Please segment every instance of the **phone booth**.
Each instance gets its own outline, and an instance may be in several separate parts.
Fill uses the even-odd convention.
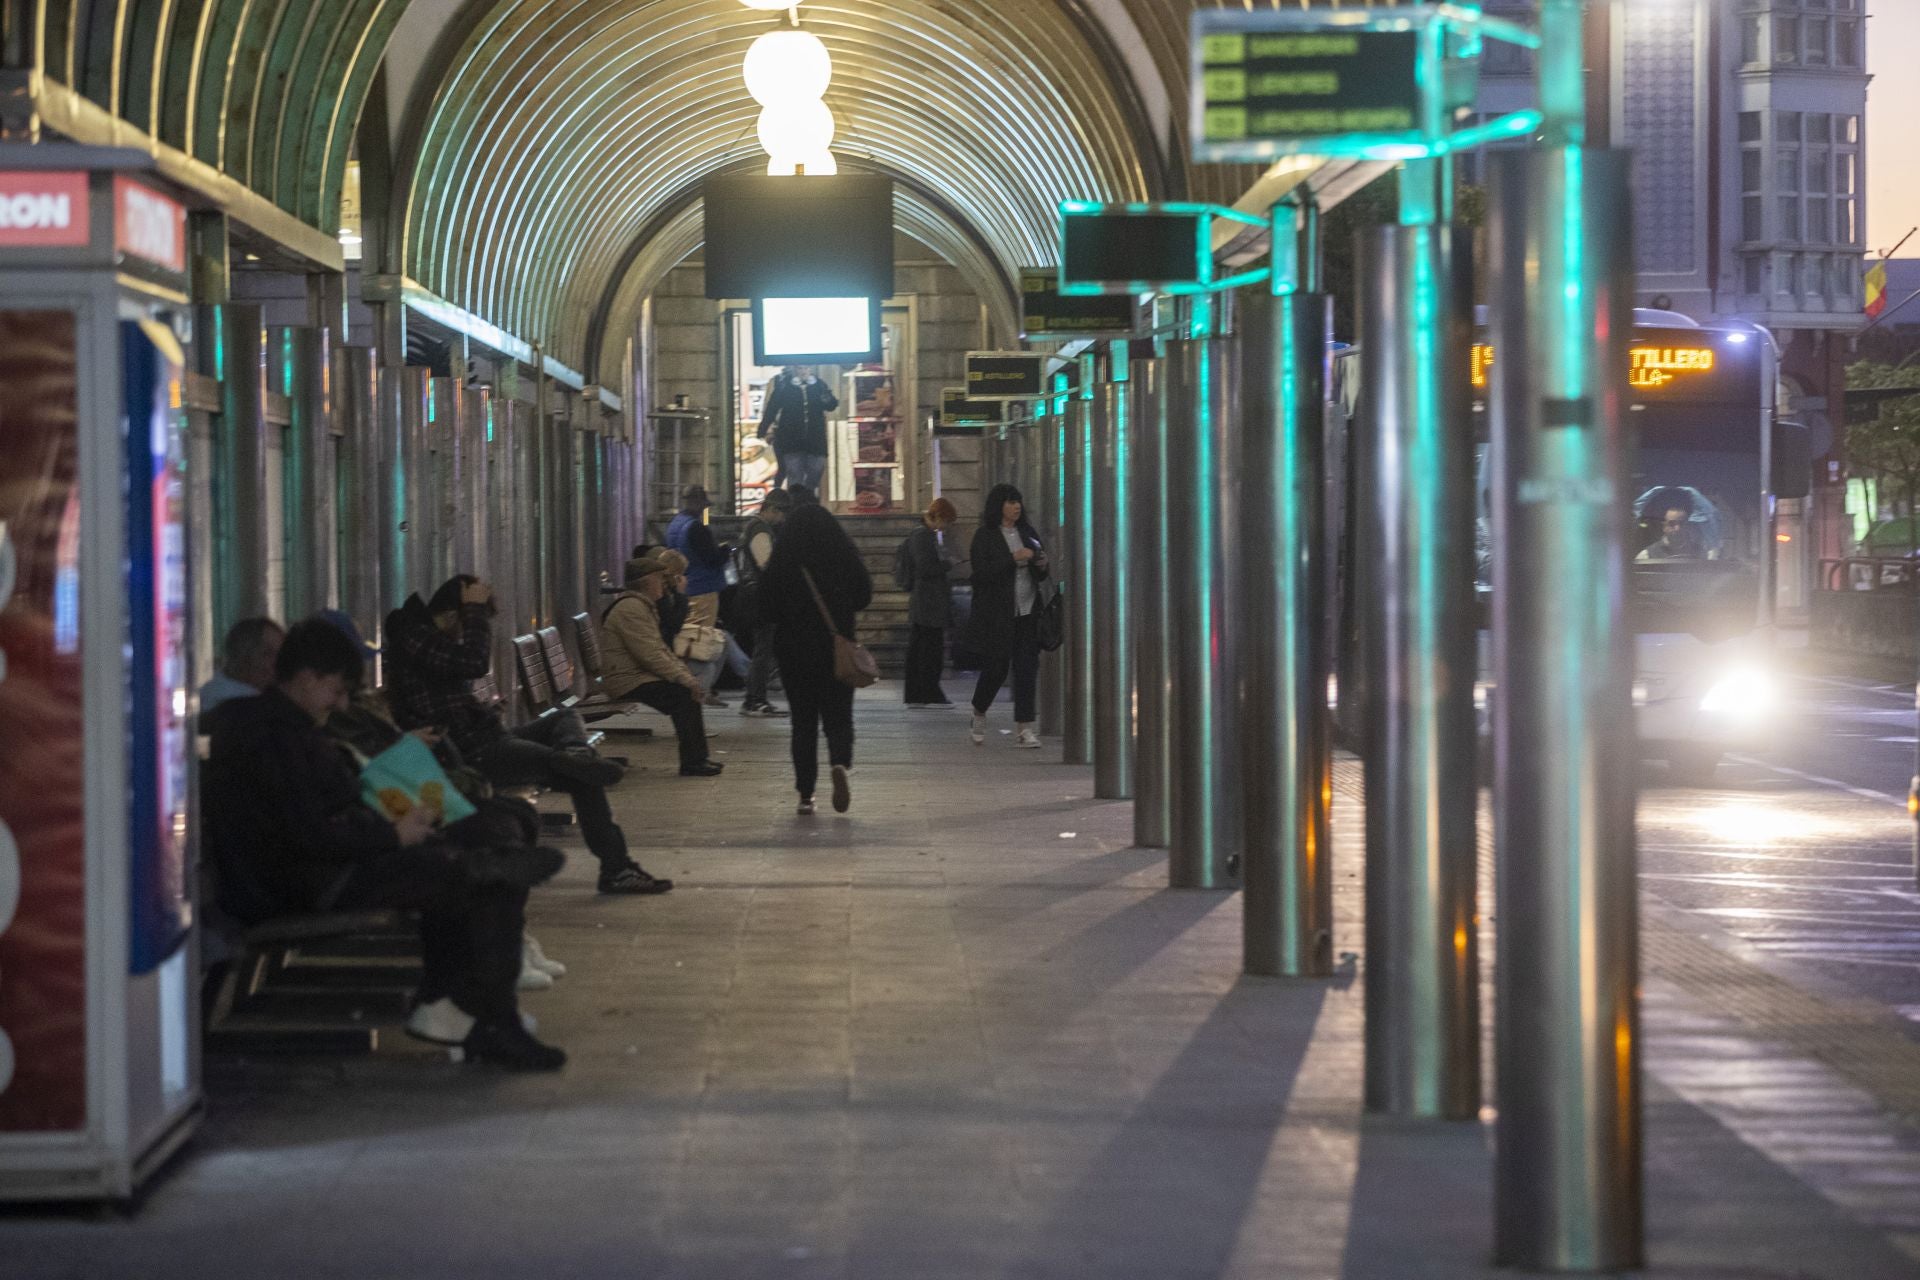
[[[187,303],[185,206],[138,154],[51,145],[0,148],[0,1199],[125,1199],[192,1131],[201,1110],[193,868],[189,820],[190,763],[181,345],[168,321]]]

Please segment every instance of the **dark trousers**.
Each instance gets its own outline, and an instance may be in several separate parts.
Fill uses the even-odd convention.
[[[393,851],[364,860],[352,869],[334,902],[335,910],[406,908],[419,910],[423,976],[418,998],[425,1004],[448,996],[467,1014],[482,1020],[508,1019],[515,1015],[527,889],[511,885],[473,882],[445,844],[432,843]]]
[[[676,731],[680,767],[684,768],[707,763],[709,753],[701,704],[685,686],[664,681],[653,681],[640,686],[614,699],[638,701],[669,716]]]
[[[947,701],[940,682],[944,664],[945,628],[916,625],[912,628],[906,663],[904,702],[910,703],[941,703]]]
[[[754,647],[748,670],[744,700],[746,706],[753,707],[767,704],[770,679],[776,667],[774,647],[774,628],[772,624],[761,624],[754,634]]]
[[[852,767],[854,739],[853,712],[854,689],[831,676],[812,672],[796,673],[783,664],[782,673],[791,712],[791,748],[796,790],[804,799],[813,797],[818,779],[818,737],[824,728],[830,765]]]
[[[604,787],[566,777],[552,768],[553,756],[562,751],[588,750],[584,726],[574,712],[553,713],[518,729],[480,749],[468,762],[497,786],[543,786],[568,794],[586,844],[605,871],[619,870],[631,862],[623,830],[615,823]]]
[[[972,703],[975,711],[983,716],[987,713],[1011,672],[1014,700],[1014,719],[1019,724],[1032,724],[1036,718],[1036,687],[1039,659],[1036,613],[1016,617],[1011,653],[984,657]]]

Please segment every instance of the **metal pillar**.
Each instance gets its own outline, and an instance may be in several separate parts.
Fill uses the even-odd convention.
[[[1167,561],[1171,668],[1172,823],[1169,868],[1170,884],[1177,888],[1234,888],[1242,875],[1236,792],[1238,785],[1235,668],[1229,617],[1230,588],[1224,567],[1231,517],[1226,507],[1230,470],[1222,464],[1240,424],[1235,341],[1213,336],[1169,343],[1165,466],[1169,557]]]
[[[1134,363],[1130,369],[1131,405],[1126,427],[1130,448],[1126,512],[1130,555],[1124,566],[1130,589],[1129,616],[1135,687],[1134,804],[1134,842],[1139,847],[1164,848],[1171,844],[1171,719],[1166,470],[1167,429],[1164,361],[1156,359]]]
[[[1235,593],[1242,704],[1240,710],[1240,810],[1246,856],[1242,960],[1248,974],[1319,977],[1332,971],[1331,720],[1327,704],[1324,478],[1324,402],[1331,299],[1319,293],[1253,294],[1243,302],[1241,333],[1246,417],[1237,472],[1242,493],[1237,539],[1244,548],[1272,549],[1271,563],[1249,557]],[[1276,237],[1291,229],[1289,212],[1276,222]]]
[[[1133,554],[1126,508],[1130,481],[1129,422],[1132,403],[1125,342],[1114,343],[1110,379],[1102,384],[1092,405],[1091,523],[1088,568],[1091,644],[1092,751],[1097,799],[1125,799],[1133,796],[1134,685],[1131,613]]]
[[[383,558],[378,496],[380,491],[378,402],[373,352],[370,348],[341,346],[334,349],[336,422],[341,436],[334,503],[338,514],[340,537],[341,603],[375,644],[381,643],[387,605],[381,583]]]
[[[273,331],[271,344],[277,365],[277,381],[290,403],[290,421],[286,436],[283,481],[286,534],[286,590],[288,618],[302,618],[339,604],[339,532],[335,494],[332,388],[332,346],[328,329],[308,327],[278,327]]]
[[[1477,1115],[1479,1103],[1478,982],[1475,939],[1476,775],[1473,493],[1468,372],[1470,313],[1452,233],[1439,225],[1371,228],[1361,238],[1362,467],[1370,482],[1362,505],[1360,558],[1371,581],[1366,596],[1366,1106],[1374,1111],[1412,1117],[1465,1119]]]
[[[1067,563],[1068,550],[1063,544],[1062,498],[1064,491],[1064,418],[1042,411],[1027,429],[1035,434],[1039,462],[1038,491],[1024,490],[1058,573]],[[1038,732],[1044,736],[1063,736],[1066,730],[1067,708],[1066,650],[1061,650],[1040,655],[1037,690],[1039,721]]]
[[[269,537],[266,525],[268,469],[265,411],[265,333],[262,308],[254,305],[228,304],[202,309],[202,322],[214,336],[220,353],[222,400],[216,447],[215,504],[215,637],[221,637],[236,620],[272,612],[268,594]]]
[[[1633,295],[1627,155],[1573,147],[1493,153],[1494,341],[1498,351],[1491,397],[1494,478],[1496,835],[1499,900],[1496,1179],[1496,1255],[1503,1264],[1530,1269],[1607,1272],[1641,1264],[1642,1218],[1634,807],[1637,766],[1631,704],[1632,638],[1622,622],[1627,508],[1626,409],[1617,372],[1625,367]]]
[[[1062,501],[1059,511],[1058,552],[1050,559],[1057,588],[1065,593],[1065,642],[1061,650],[1064,697],[1062,763],[1081,765],[1093,763],[1093,634],[1091,453],[1093,407],[1091,362],[1083,362],[1080,387],[1056,418],[1062,425]]]

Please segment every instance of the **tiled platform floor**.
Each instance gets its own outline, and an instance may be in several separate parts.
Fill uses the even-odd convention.
[[[1130,807],[1091,800],[1091,771],[1012,749],[1008,736],[970,747],[963,713],[904,712],[885,685],[861,697],[855,807],[851,816],[793,817],[784,725],[712,712],[730,770],[717,783],[672,777],[667,743],[642,744],[615,800],[646,865],[681,882],[666,899],[597,899],[584,855],[535,900],[535,931],[573,973],[525,1005],[573,1059],[562,1075],[525,1078],[454,1064],[393,1032],[376,1059],[348,1064],[216,1064],[204,1131],[130,1221],[17,1209],[0,1217],[0,1275],[15,1280],[362,1277],[1038,1278],[1442,1278],[1490,1275],[1490,1158],[1484,1127],[1372,1124],[1359,1116],[1362,998],[1352,963],[1331,983],[1241,979],[1238,898],[1165,889],[1163,855],[1129,847]],[[1920,1275],[1920,1143],[1850,1082],[1722,1019],[1657,967],[1649,974],[1648,1189],[1652,1275],[1722,1280],[1791,1276],[1867,1280]],[[1360,950],[1358,814],[1347,769],[1340,804],[1340,950]]]

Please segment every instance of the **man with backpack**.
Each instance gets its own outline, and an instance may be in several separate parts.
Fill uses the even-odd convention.
[[[778,530],[796,503],[791,491],[777,488],[768,493],[756,515],[746,525],[741,545],[735,553],[740,593],[738,617],[754,621],[753,650],[746,681],[746,692],[741,714],[750,717],[776,718],[787,715],[786,710],[769,703],[768,685],[776,666],[773,644],[773,625],[758,619],[761,578],[773,552]]]

